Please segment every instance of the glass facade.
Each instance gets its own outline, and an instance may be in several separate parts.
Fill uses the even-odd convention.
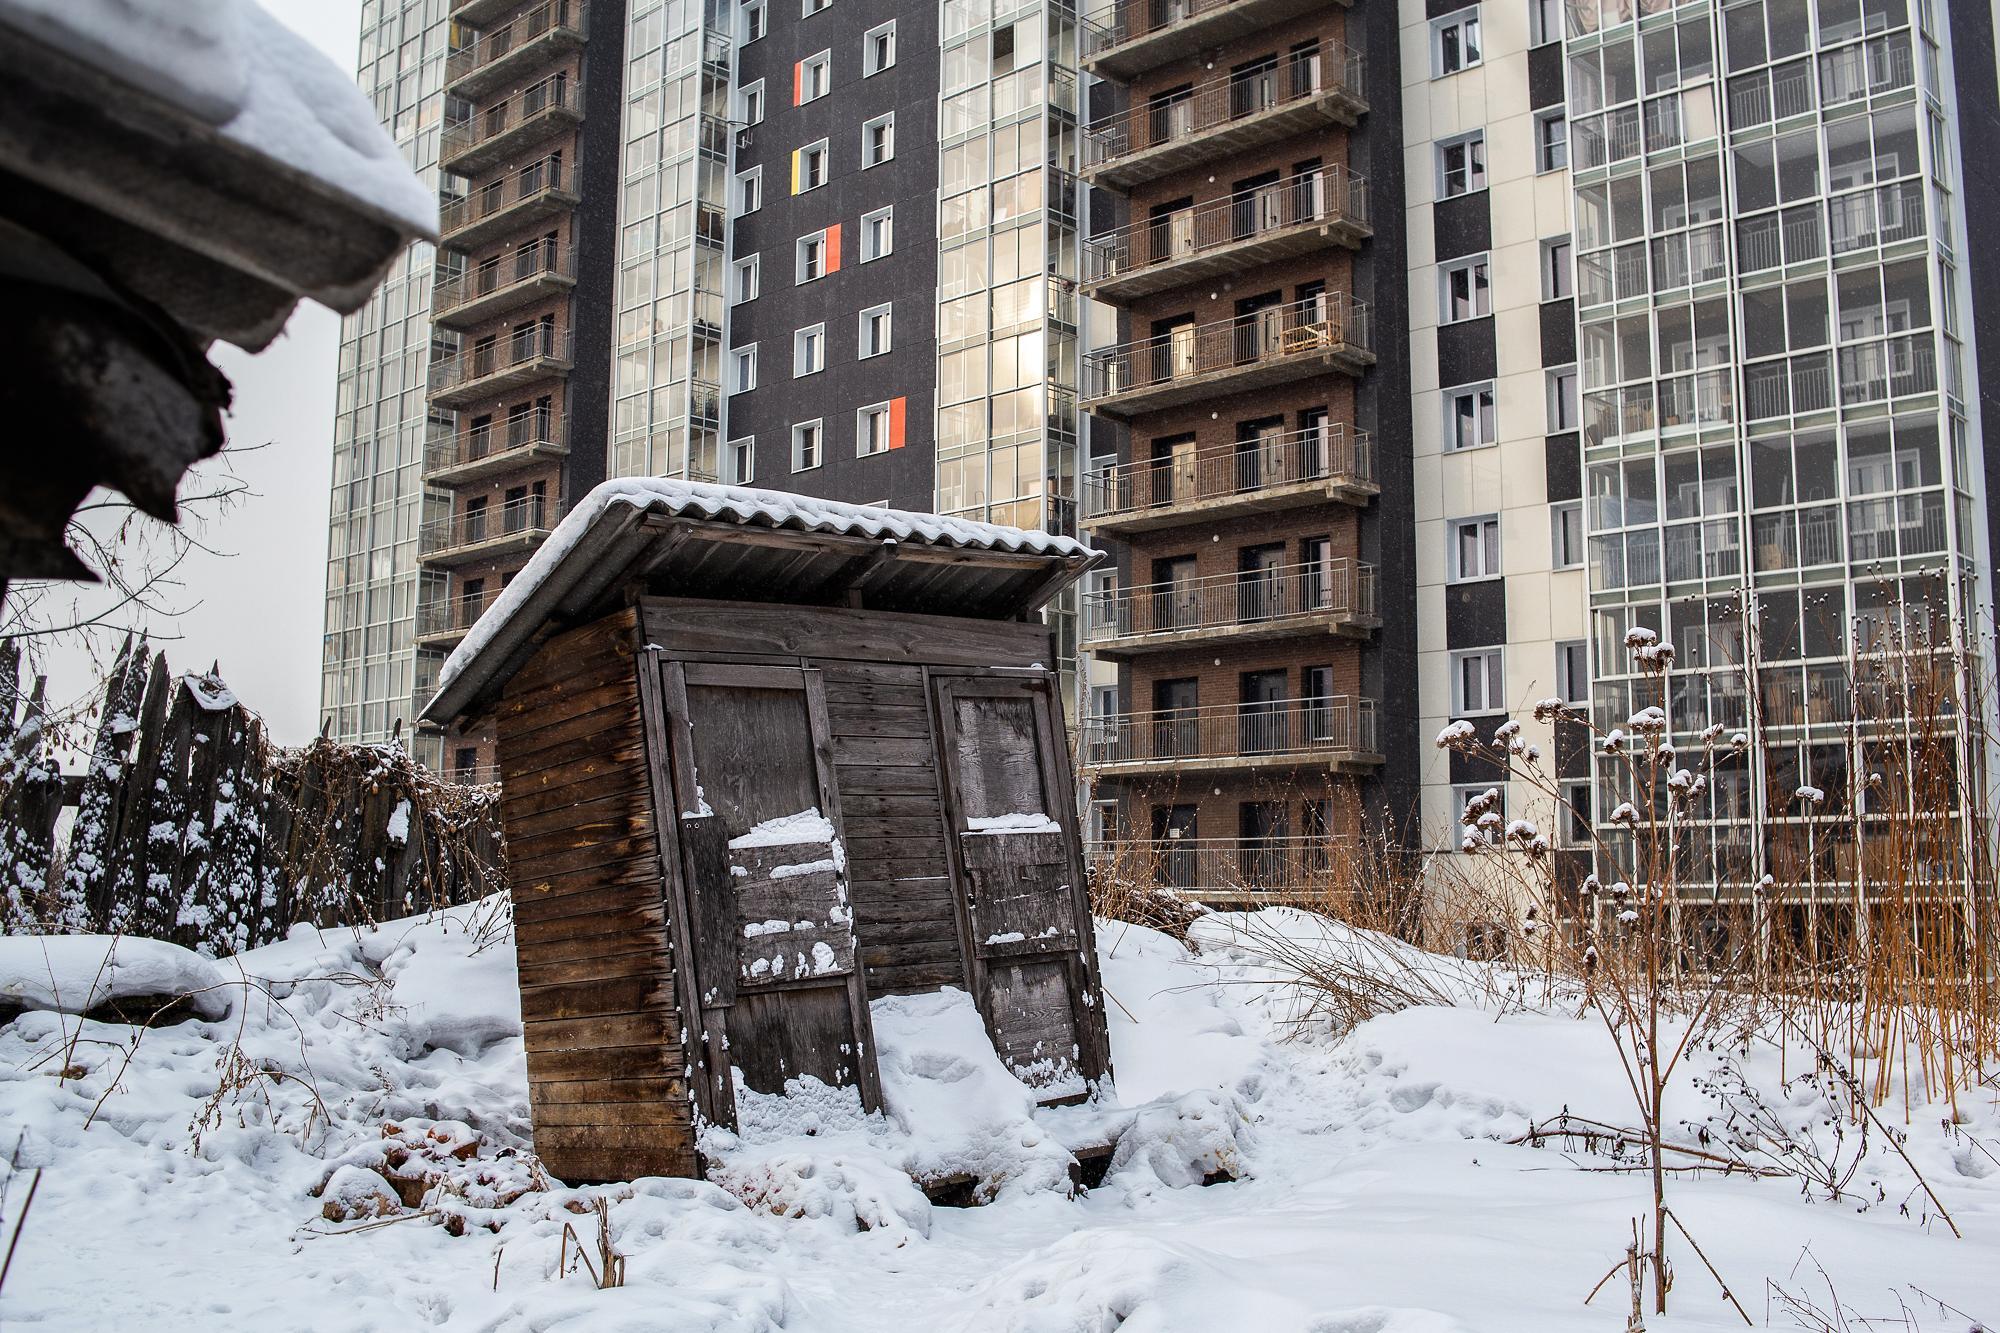
[[[343,320],[339,357],[323,656],[322,708],[336,740],[383,741],[401,721],[406,731],[431,682],[417,678],[413,637],[418,571],[416,548],[423,496],[421,473],[427,433],[426,376],[432,354],[430,316],[434,247],[417,243],[397,259],[379,288],[361,309]],[[429,182],[437,183],[449,0],[364,0],[358,66],[360,82],[414,168]]]
[[[1633,627],[1650,630],[1675,649],[1664,700],[1676,745],[1693,754],[1711,725],[1756,739],[1713,771],[1694,845],[1692,879],[1744,890],[1774,865],[1772,843],[1811,815],[1794,793],[1824,791],[1829,815],[1876,768],[1910,711],[1868,705],[1878,681],[1951,646],[1969,608],[1983,605],[1977,495],[1958,311],[1949,89],[1941,84],[1938,21],[1923,0],[1760,0],[1725,4],[1570,4],[1566,79],[1572,144],[1593,706],[1599,728],[1619,727],[1635,709],[1661,703],[1655,683],[1636,674],[1624,640]],[[1863,848],[1820,846],[1815,879],[1865,880]],[[1628,798],[1608,765],[1600,765],[1599,814]],[[1959,662],[1944,678],[1981,681],[1984,670]],[[1633,834],[1605,826],[1613,848],[1629,847]],[[1950,718],[1979,702],[1961,696],[1944,708]]]
[[[731,153],[729,4],[678,0],[638,0],[627,15],[621,161],[610,474],[717,479],[721,430],[721,370],[728,269],[727,191]]]

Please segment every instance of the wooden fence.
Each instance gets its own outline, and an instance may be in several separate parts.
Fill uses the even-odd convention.
[[[295,921],[333,927],[389,918],[470,900],[506,886],[497,792],[451,785],[422,769],[397,745],[342,745],[323,738],[300,750],[272,746],[258,717],[242,706],[217,673],[177,674],[142,642],[125,646],[106,683],[90,753],[81,775],[61,775],[45,733],[41,681],[23,696],[14,644],[0,644],[0,932],[121,932],[166,939],[218,956],[281,938]],[[65,841],[57,835],[63,806],[77,807]]]

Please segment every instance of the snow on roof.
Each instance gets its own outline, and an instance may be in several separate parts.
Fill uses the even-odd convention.
[[[243,146],[317,178],[331,189],[376,209],[414,233],[434,236],[437,220],[436,194],[414,174],[352,77],[252,0],[0,0],[0,24],[23,31],[187,112]]]
[[[601,483],[579,502],[473,626],[442,666],[437,687],[441,694],[478,657],[613,505],[673,515],[840,535],[888,539],[932,545],[1090,559],[1098,553],[1077,540],[1047,533],[937,515],[841,502],[783,492],[664,478],[623,478]]]

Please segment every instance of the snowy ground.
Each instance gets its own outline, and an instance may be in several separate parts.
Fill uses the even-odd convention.
[[[1191,1333],[1547,1333],[1624,1328],[1622,1291],[1582,1299],[1618,1257],[1646,1195],[1642,1178],[1600,1170],[1604,1159],[1504,1142],[1560,1111],[1630,1124],[1629,1098],[1598,1026],[1558,1014],[1509,1011],[1469,985],[1457,1006],[1411,1009],[1371,1021],[1340,1040],[1290,1024],[1287,995],[1228,937],[1239,921],[1204,922],[1200,955],[1136,926],[1099,925],[1120,1107],[1031,1117],[1025,1092],[978,1049],[971,1008],[954,994],[877,1002],[887,1116],[862,1118],[836,1094],[747,1101],[743,1139],[712,1139],[721,1184],[654,1180],[603,1190],[548,1189],[528,1157],[523,1067],[508,944],[479,946],[465,913],[365,932],[310,932],[217,966],[238,981],[228,1016],[147,1031],[30,1011],[0,1029],[0,1152],[19,1162],[0,1199],[0,1241],[20,1216],[34,1167],[43,1171],[0,1302],[0,1327],[87,1329],[827,1330]],[[1849,1187],[1874,1207],[1809,1201],[1787,1180],[1707,1179],[1675,1184],[1671,1202],[1761,1325],[1767,1278],[1826,1297],[1822,1266],[1846,1305],[1907,1327],[1963,1333],[1974,1315],[2000,1319],[2000,1117],[1989,1089],[1948,1132],[1935,1105],[1910,1113],[1908,1152],[1966,1232],[1961,1242],[1925,1213],[1908,1167],[1876,1150]],[[1674,1315],[1652,1329],[1717,1330],[1743,1326],[1686,1246],[1678,1246]],[[627,1285],[601,1292],[575,1262],[559,1268],[567,1222],[595,1260],[594,1198],[604,1196]],[[1111,1178],[1083,1197],[1067,1198],[1064,1142],[1094,1130],[1124,1133]],[[973,1166],[995,1201],[973,1210],[931,1207],[901,1172]],[[1816,1118],[1810,1094],[1777,1095],[1774,1059],[1758,1053],[1751,1074],[1800,1126]],[[404,1210],[373,1171],[400,1172],[429,1214]],[[1669,1110],[1697,1118],[1706,1106],[1690,1087]],[[1218,1169],[1243,1178],[1204,1188],[1192,1182]],[[1918,1289],[1969,1313],[1944,1315]]]

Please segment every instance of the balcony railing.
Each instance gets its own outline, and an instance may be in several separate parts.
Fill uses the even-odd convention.
[[[1258,767],[1307,758],[1324,758],[1336,762],[1373,763],[1377,756],[1374,701],[1341,695],[1315,698],[1260,701],[1221,706],[1165,709],[1085,718],[1082,742],[1083,765],[1093,770]]]
[[[1091,410],[1121,414],[1171,405],[1213,395],[1217,381],[1228,381],[1232,391],[1298,378],[1330,366],[1354,375],[1373,362],[1368,305],[1341,292],[1332,293],[1201,324],[1189,322],[1154,336],[1089,352],[1083,359],[1083,400]]]
[[[1099,652],[1177,646],[1194,639],[1216,637],[1250,638],[1284,636],[1306,628],[1329,627],[1363,635],[1377,623],[1375,567],[1343,557],[1322,562],[1284,565],[1244,572],[1093,591],[1082,596],[1084,641]]]
[[[508,229],[574,205],[579,198],[562,156],[553,154],[484,185],[463,198],[443,204],[439,213],[442,243],[467,249]]]
[[[422,525],[419,535],[419,555],[429,559],[469,558],[494,547],[530,543],[545,537],[562,515],[564,505],[545,496],[529,496],[495,506],[470,507]]]
[[[564,415],[551,409],[538,407],[500,421],[473,426],[462,433],[428,443],[425,454],[425,475],[433,481],[466,480],[516,467],[526,458],[567,453]]]
[[[484,321],[545,294],[575,285],[575,247],[548,241],[536,241],[506,255],[493,257],[457,276],[439,281],[432,293],[432,317],[437,322],[461,326]]]
[[[1091,124],[1084,131],[1084,173],[1094,184],[1121,189],[1196,163],[1222,157],[1317,124],[1354,123],[1366,108],[1363,92],[1363,60],[1360,54],[1338,43],[1325,43],[1303,52],[1294,52],[1256,68],[1200,82],[1183,93],[1165,96]]]
[[[1224,45],[1228,39],[1257,32],[1319,7],[1322,0],[1118,0],[1079,17],[1084,68],[1101,77],[1126,79],[1166,62]]]
[[[446,88],[462,96],[477,96],[482,91],[500,84],[510,75],[557,49],[569,49],[581,44],[585,35],[586,5],[580,0],[547,0],[502,25],[486,31],[469,44],[447,53],[445,72]]]
[[[1086,845],[1086,856],[1097,879],[1137,888],[1168,889],[1200,898],[1230,899],[1303,897],[1333,889],[1342,879],[1341,870],[1352,863],[1354,841],[1349,835],[1330,833],[1316,836],[1282,836],[1238,838],[1167,838],[1094,841]]]
[[[416,610],[415,635],[418,640],[440,641],[463,636],[498,597],[500,589],[483,590],[475,596],[458,595],[420,602]]]
[[[477,398],[479,394],[566,372],[572,362],[572,338],[569,332],[539,323],[515,330],[512,334],[433,363],[430,369],[430,397],[441,406],[450,406]]]
[[[524,146],[560,127],[576,124],[583,116],[581,93],[575,81],[562,74],[543,79],[474,114],[444,123],[440,147],[440,165],[460,175],[477,172],[517,154]]]
[[[1339,422],[1314,428],[1200,449],[1188,449],[1090,474],[1083,479],[1083,518],[1099,527],[1117,531],[1141,531],[1170,524],[1193,512],[1206,519],[1272,508],[1290,497],[1337,498],[1361,502],[1377,491],[1372,442],[1366,431]]]
[[[1329,235],[1340,244],[1355,247],[1369,232],[1366,178],[1338,166],[1329,171],[1315,170],[1146,220],[1084,243],[1084,280],[1101,299],[1119,299],[1142,295],[1214,272],[1319,247]]]

